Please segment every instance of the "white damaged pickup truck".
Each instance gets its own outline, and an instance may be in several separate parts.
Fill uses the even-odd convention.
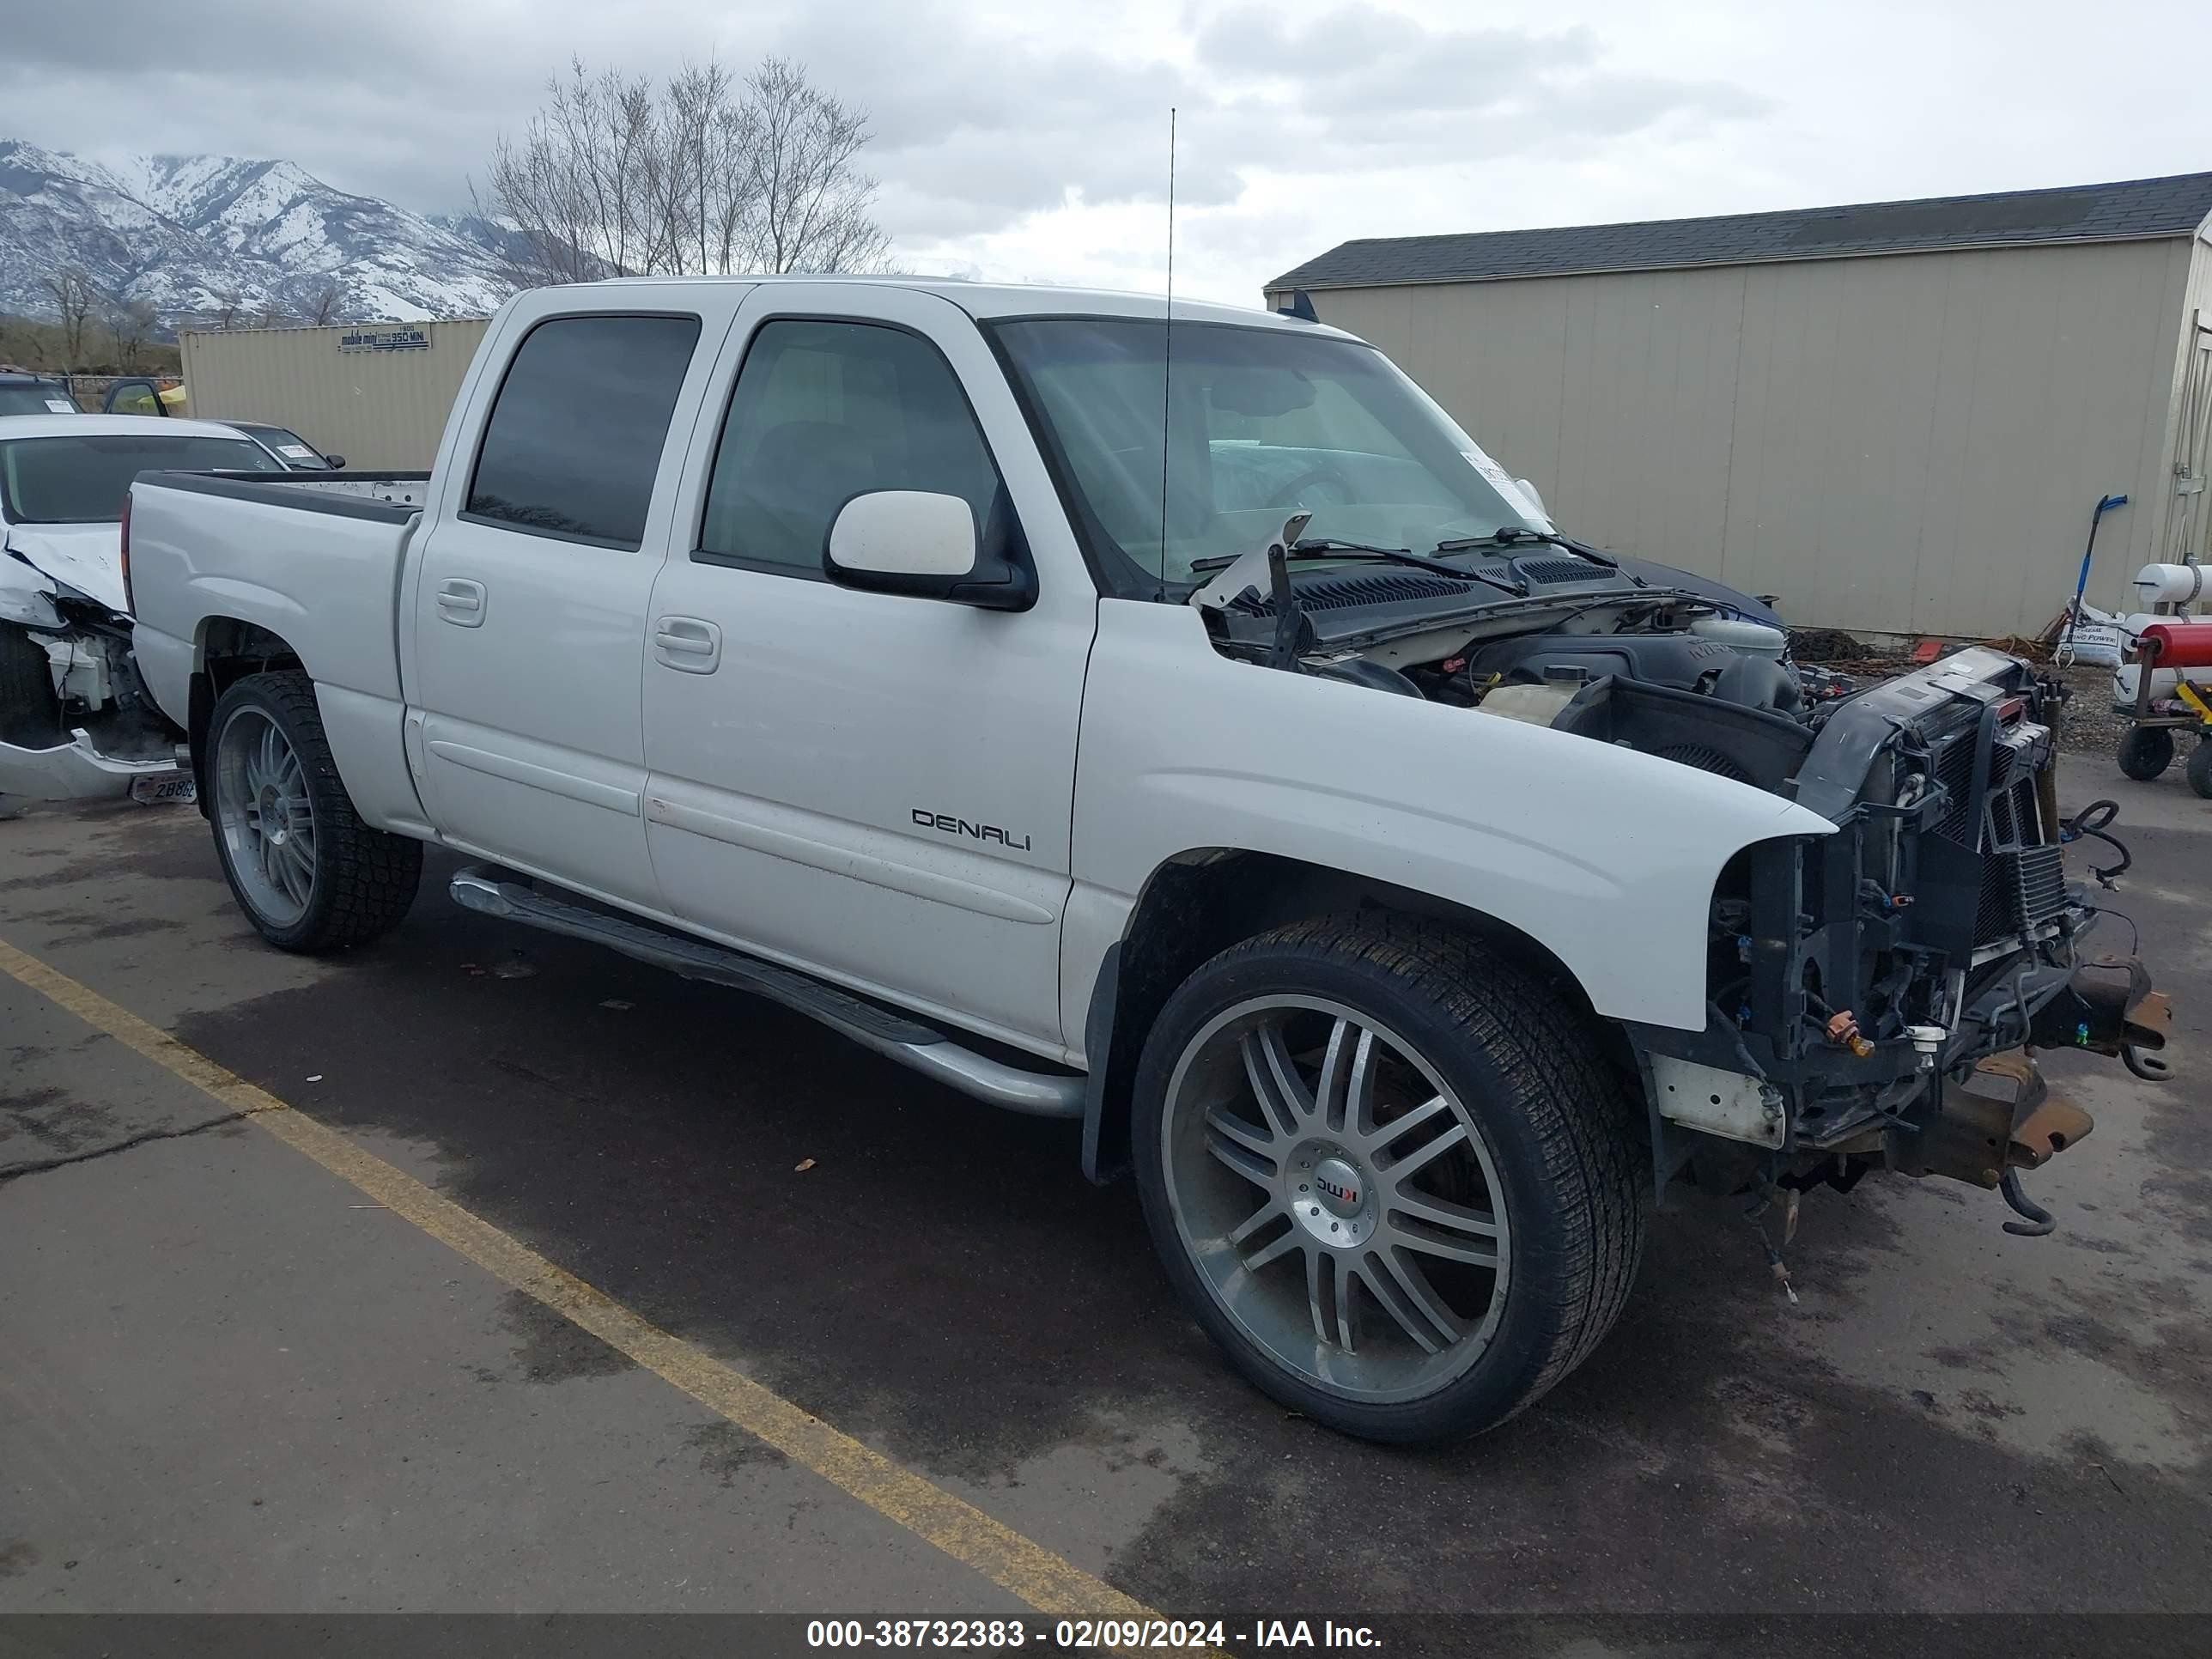
[[[1379,1440],[1438,1440],[1494,1425],[1553,1385],[1597,1345],[1630,1293],[1650,1206],[1680,1181],[1770,1206],[1882,1170],[2002,1187],[2030,1229],[2046,1224],[2018,1178],[2087,1132],[2086,1115],[2043,1089],[2027,1049],[2057,1043],[2154,1063],[2165,1008],[2136,963],[2092,958],[2096,912],[2063,871],[2051,687],[2020,660],[1979,648],[1854,696],[1796,672],[1780,633],[1576,542],[1381,353],[1311,321],[1117,295],[896,280],[626,281],[521,295],[489,326],[427,479],[143,477],[129,521],[138,661],[155,701],[186,732],[223,871],[253,927],[279,948],[323,952],[368,943],[408,909],[428,842],[464,851],[459,902],[789,1004],[923,1074],[1001,1107],[1076,1120],[1094,1177],[1133,1169],[1164,1266],[1196,1319],[1257,1385],[1318,1420]]]
[[[141,471],[200,468],[275,471],[280,466],[229,428],[182,420],[45,414],[0,416],[0,818],[35,800],[88,799],[134,793],[146,799],[191,799],[191,774],[178,765],[176,734],[143,694],[131,659],[131,623],[125,594],[119,522],[132,478]]]

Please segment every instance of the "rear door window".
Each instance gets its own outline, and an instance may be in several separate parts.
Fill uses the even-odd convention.
[[[696,317],[667,315],[612,315],[552,319],[535,325],[516,350],[493,405],[476,462],[464,516],[533,534],[625,550],[639,549],[672,416],[702,329]]]

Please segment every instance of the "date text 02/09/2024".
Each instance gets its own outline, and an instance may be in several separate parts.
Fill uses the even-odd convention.
[[[1222,1620],[1063,1620],[1034,1628],[1021,1620],[811,1620],[805,1635],[810,1648],[936,1649],[1020,1649],[1032,1644],[1068,1650],[1218,1650],[1225,1641],[1261,1649],[1374,1649],[1382,1644],[1371,1627],[1303,1620],[1255,1620],[1251,1628],[1229,1631]]]

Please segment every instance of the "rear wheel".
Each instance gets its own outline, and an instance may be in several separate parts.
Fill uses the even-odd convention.
[[[1647,1153],[1628,1103],[1583,1019],[1560,994],[1463,935],[1407,917],[1299,922],[1232,948],[1201,968],[1170,998],[1148,1042],[1137,1082],[1133,1134],[1146,1217],[1171,1278],[1201,1324],[1249,1379],[1285,1405],[1335,1428],[1377,1441],[1453,1440],[1499,1424],[1549,1389],[1595,1346],[1625,1303],[1642,1249],[1649,1190]]]
[[[2200,738],[2188,762],[2186,771],[2187,781],[2194,793],[2203,799],[2212,799],[2212,738]]]
[[[2133,726],[2122,739],[2118,754],[2118,763],[2124,775],[2134,781],[2148,781],[2156,779],[2168,768],[2174,756],[2174,740],[2170,728]]]
[[[210,719],[205,768],[216,844],[227,878],[242,909],[264,939],[283,950],[315,954],[354,947],[380,937],[405,915],[419,881],[422,847],[413,840],[373,830],[362,823],[337,774],[323,730],[312,682],[305,673],[289,672],[252,676],[236,682],[219,700]]]
[[[0,742],[27,748],[49,748],[64,741],[60,703],[55,692],[48,653],[36,639],[16,627],[0,628]]]

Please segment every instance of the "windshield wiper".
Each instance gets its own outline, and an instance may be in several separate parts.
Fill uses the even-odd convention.
[[[1619,560],[1595,548],[1553,532],[1509,524],[1486,536],[1445,540],[1438,543],[1434,551],[1440,554],[1470,550],[1488,547],[1509,548],[1523,540],[1553,545],[1615,573],[1624,574],[1638,586],[1647,585],[1632,573],[1621,573]]]
[[[1468,569],[1402,548],[1392,548],[1328,538],[1304,538],[1288,545],[1283,555],[1287,561],[1298,561],[1342,558],[1397,563],[1462,580],[1484,583],[1516,598],[1528,596],[1526,582],[1509,582],[1482,572]],[[1196,574],[1224,569],[1237,562],[1237,556],[1225,556],[1194,561],[1190,568]]]

